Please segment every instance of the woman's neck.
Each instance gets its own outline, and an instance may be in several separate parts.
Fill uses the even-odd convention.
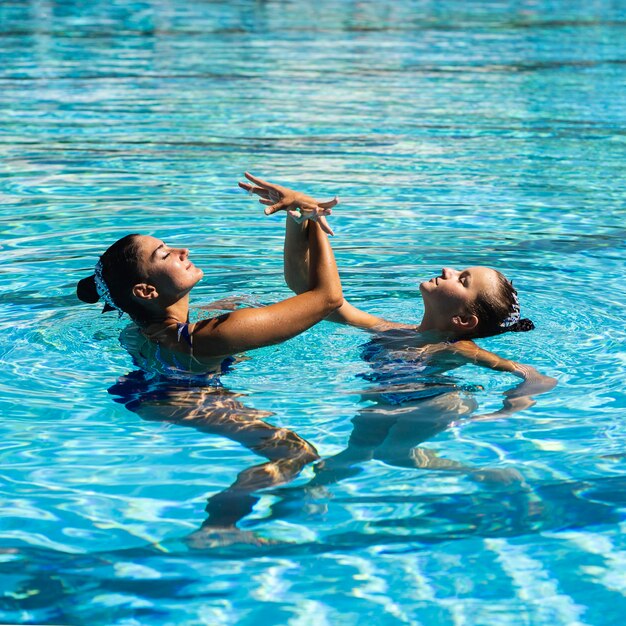
[[[188,323],[189,319],[189,301],[188,296],[186,296],[174,303],[165,307],[155,308],[146,312],[147,314],[141,325],[144,329],[154,326],[168,325],[174,323]]]
[[[422,320],[417,328],[418,332],[426,336],[439,338],[442,341],[454,341],[459,340],[455,332],[448,325],[442,325],[440,320],[438,320],[436,316],[432,316],[425,313]]]
[[[421,321],[418,327],[419,332],[446,332],[447,329],[442,327],[440,320],[438,320],[436,315],[429,315],[428,312],[425,312]]]

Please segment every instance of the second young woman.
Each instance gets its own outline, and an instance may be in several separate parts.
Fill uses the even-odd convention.
[[[473,340],[509,332],[522,332],[534,329],[533,322],[521,317],[517,294],[511,283],[498,271],[485,267],[471,267],[460,271],[444,267],[440,275],[420,283],[424,312],[421,322],[415,325],[389,321],[356,308],[347,301],[327,318],[332,321],[357,327],[375,333],[375,338],[369,347],[369,360],[379,359],[391,365],[399,355],[404,362],[410,360],[418,365],[421,372],[427,368],[429,374],[440,374],[467,364],[472,364],[514,374],[522,379],[521,385],[506,393],[503,409],[497,415],[506,415],[533,404],[531,396],[553,388],[557,380],[541,374],[533,367],[503,358],[478,346]],[[296,294],[308,289],[308,272],[312,258],[308,240],[308,230],[318,220],[328,229],[324,217],[326,210],[338,201],[319,203],[311,197],[246,174],[250,183],[240,183],[241,187],[259,196],[267,215],[282,210],[287,211],[284,257],[284,271],[287,284]]]

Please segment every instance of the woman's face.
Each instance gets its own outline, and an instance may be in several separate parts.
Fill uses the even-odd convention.
[[[465,315],[469,310],[479,294],[484,293],[495,292],[498,287],[498,275],[496,271],[487,267],[477,266],[460,271],[449,268],[443,268],[440,275],[420,284],[420,290],[422,294],[426,313],[433,314],[445,321],[457,315]]]
[[[141,268],[146,278],[146,282],[153,286],[158,293],[159,299],[166,303],[175,302],[189,292],[203,277],[203,271],[195,266],[189,259],[189,249],[170,247],[161,240],[151,236],[140,235],[137,240]]]

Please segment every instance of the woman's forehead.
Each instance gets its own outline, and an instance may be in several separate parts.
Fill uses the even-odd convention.
[[[137,242],[142,249],[150,250],[150,252],[159,246],[165,244],[162,240],[156,237],[149,235],[140,235]]]
[[[475,276],[491,277],[496,278],[498,274],[497,270],[484,266],[474,266],[467,268],[462,271],[469,272]]]
[[[150,235],[139,235],[138,237],[139,243],[140,241],[142,245],[149,245],[153,244],[156,245],[160,245],[162,242],[163,244],[162,240]]]
[[[141,256],[145,261],[149,260],[158,248],[164,245],[164,242],[162,240],[150,235],[140,235],[137,240],[137,245]]]
[[[499,281],[498,272],[491,268],[483,266],[474,266],[463,270],[471,274],[472,280],[472,286],[478,291],[489,290],[489,291],[497,289]]]

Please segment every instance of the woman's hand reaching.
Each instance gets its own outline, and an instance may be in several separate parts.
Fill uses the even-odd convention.
[[[319,202],[307,195],[282,186],[265,181],[246,172],[245,177],[252,183],[238,182],[239,186],[250,193],[258,195],[260,203],[266,205],[265,214],[270,215],[282,210],[286,211],[296,222],[301,223],[306,220],[310,220],[318,222],[323,231],[329,234],[334,235],[325,218],[332,213],[331,208],[337,205],[339,201],[336,197],[329,201]]]

